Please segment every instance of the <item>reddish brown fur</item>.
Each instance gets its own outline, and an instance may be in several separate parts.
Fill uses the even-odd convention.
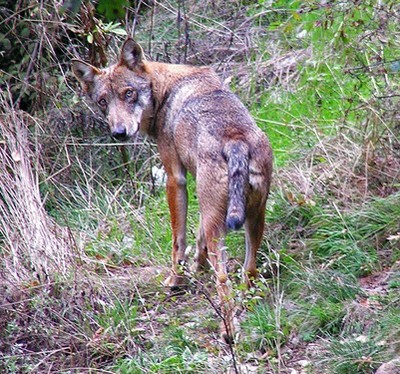
[[[122,138],[134,136],[139,130],[155,138],[167,176],[167,194],[173,234],[172,273],[167,283],[172,287],[181,286],[185,281],[181,268],[186,262],[186,224],[187,206],[186,171],[192,173],[197,181],[197,194],[200,207],[201,220],[197,238],[196,270],[204,269],[210,264],[216,275],[216,285],[225,322],[222,326],[222,334],[227,342],[231,342],[235,333],[233,296],[226,266],[226,252],[224,241],[228,226],[236,228],[244,224],[246,240],[245,278],[248,285],[257,276],[256,253],[261,244],[264,227],[265,206],[269,190],[272,170],[272,152],[267,138],[257,126],[241,102],[223,84],[211,68],[176,65],[145,61],[141,48],[129,38],[122,48],[119,63],[102,71],[80,61],[73,62],[73,70],[85,91],[93,100],[98,102],[107,117],[113,135]]]

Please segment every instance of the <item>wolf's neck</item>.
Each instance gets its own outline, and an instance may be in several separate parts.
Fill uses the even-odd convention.
[[[153,95],[156,102],[159,105],[164,102],[171,91],[184,80],[189,79],[196,76],[203,75],[207,80],[211,82],[215,89],[220,88],[221,84],[220,80],[212,68],[206,67],[200,67],[185,65],[171,64],[155,62],[145,62],[145,69],[151,78]]]

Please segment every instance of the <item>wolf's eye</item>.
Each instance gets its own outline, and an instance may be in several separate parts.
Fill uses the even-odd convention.
[[[128,89],[125,93],[125,98],[129,100],[136,101],[137,97],[137,92],[131,89]]]
[[[100,107],[105,107],[107,105],[107,101],[103,98],[99,100],[98,103]]]

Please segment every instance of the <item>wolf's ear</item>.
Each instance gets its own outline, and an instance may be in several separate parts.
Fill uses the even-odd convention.
[[[78,60],[72,60],[72,71],[81,84],[83,89],[86,93],[90,93],[90,88],[92,87],[95,77],[101,73],[99,69],[85,62]]]
[[[144,55],[142,48],[139,44],[129,37],[124,43],[121,49],[120,57],[119,61],[120,65],[124,65],[130,69],[142,68],[143,65]]]

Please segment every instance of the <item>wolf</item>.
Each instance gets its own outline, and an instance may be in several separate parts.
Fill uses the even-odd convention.
[[[264,231],[266,203],[270,188],[273,158],[271,147],[267,137],[257,126],[249,112],[235,94],[230,91],[211,67],[202,67],[155,62],[146,60],[143,50],[137,42],[129,37],[122,46],[118,62],[104,69],[100,69],[80,60],[72,60],[72,71],[81,84],[83,91],[103,112],[108,122],[112,136],[121,141],[134,137],[138,133],[145,134],[155,139],[160,156],[167,175],[166,187],[172,231],[172,270],[167,282],[171,288],[184,286],[186,282],[185,266],[188,261],[186,238],[186,224],[188,197],[186,185],[187,171],[196,178],[196,189],[200,212],[200,222],[196,240],[196,249],[194,269],[199,271],[211,267],[214,271],[222,318],[221,337],[229,344],[233,343],[236,332],[235,308],[231,282],[228,277],[226,249],[224,239],[229,230],[237,230],[244,225],[246,251],[244,263],[245,282],[250,286],[257,276],[256,255],[262,241]]]

